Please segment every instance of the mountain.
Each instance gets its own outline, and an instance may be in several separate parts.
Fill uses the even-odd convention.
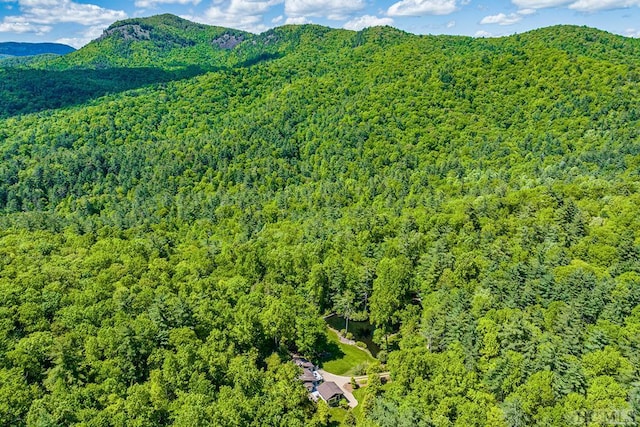
[[[32,56],[46,54],[64,55],[76,51],[73,47],[67,45],[55,43],[31,43],[9,42],[0,42],[0,56]]]
[[[250,33],[236,30],[193,23],[173,15],[166,14],[143,18],[137,18],[120,21],[113,24],[104,31],[103,35],[73,54],[55,61],[47,67],[65,68],[74,67],[92,68],[145,67],[177,68],[193,65],[205,68],[226,66],[229,53],[243,41],[253,37]]]
[[[103,35],[79,50],[64,56],[42,56],[19,60],[11,58],[0,61],[0,75],[3,81],[0,85],[0,97],[5,100],[0,106],[0,117],[5,117],[84,103],[94,98],[143,86],[178,80],[221,69],[243,67],[276,58],[282,54],[279,49],[286,47],[288,42],[274,43],[279,38],[273,30],[258,37],[242,31],[196,24],[172,15],[159,15],[146,18],[138,18],[116,22],[104,31]]]
[[[0,126],[0,425],[337,425],[339,417],[357,425],[560,426],[635,422],[640,374],[640,193],[638,172],[640,163],[640,41],[588,28],[559,26],[498,39],[413,35],[385,26],[354,32],[311,25],[279,27],[257,35],[198,25],[167,15],[115,23],[98,39],[73,54],[4,72],[0,81],[4,113]],[[326,367],[341,364],[347,376],[389,370],[392,382],[382,386],[375,374],[356,394],[360,406],[350,413],[310,402],[288,353],[301,353]],[[369,322],[375,329],[371,338],[380,346],[376,365],[359,366],[328,336],[322,316],[332,313]],[[65,99],[65,93],[79,93],[81,83],[106,85],[78,100]],[[59,90],[43,92],[37,81],[59,82]],[[131,75],[130,86],[118,83]]]

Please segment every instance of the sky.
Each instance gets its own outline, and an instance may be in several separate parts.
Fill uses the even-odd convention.
[[[584,25],[631,37],[640,37],[640,0],[0,0],[0,41],[55,42],[68,44],[78,48],[101,35],[103,30],[117,20],[167,13],[171,13],[197,22],[240,29],[258,33],[279,25],[290,24],[314,23],[332,27],[356,30],[375,25],[390,25],[415,34],[445,34],[484,37],[502,36],[557,24]]]

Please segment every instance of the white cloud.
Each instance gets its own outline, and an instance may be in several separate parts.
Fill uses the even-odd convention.
[[[480,22],[480,24],[495,24],[504,26],[511,25],[515,24],[521,21],[525,17],[537,13],[536,9],[527,8],[525,9],[521,9],[514,13],[507,14],[501,13],[494,15],[485,16]]]
[[[640,6],[640,0],[579,0],[569,5],[569,8],[572,9],[585,12],[589,12],[605,10],[618,9],[627,8],[635,6]]]
[[[102,33],[105,27],[101,25],[97,26],[90,27],[81,32],[78,37],[70,37],[60,38],[56,40],[57,43],[61,43],[69,45],[74,47],[79,48],[85,45],[91,41],[99,37]]]
[[[151,8],[155,7],[160,4],[173,4],[186,5],[190,4],[197,5],[199,4],[201,0],[135,0],[135,6],[139,8]]]
[[[358,31],[368,27],[377,26],[392,25],[395,21],[391,18],[385,17],[381,18],[374,16],[369,15],[365,15],[353,19],[345,23],[343,27],[345,29]]]
[[[475,33],[474,37],[479,37],[484,38],[489,37],[493,37],[495,36],[491,33],[483,30],[480,30]]]
[[[22,14],[14,16],[5,16],[0,23],[0,32],[27,33],[43,34],[50,32],[55,24],[66,23],[74,23],[86,26],[105,26],[113,22],[127,17],[126,12],[108,9],[96,5],[76,3],[70,0],[19,0],[17,3]]]
[[[640,6],[640,0],[512,0],[512,3],[524,9],[533,9],[550,8],[563,6],[567,6],[571,9],[584,12],[592,12],[604,10],[620,9],[638,6]]]
[[[206,10],[203,15],[193,16],[184,16],[186,19],[211,25],[234,28],[258,33],[267,29],[267,27],[263,22],[263,15],[272,7],[283,2],[283,0],[232,0],[228,2],[216,2],[220,5],[213,6]]]
[[[123,11],[107,9],[96,5],[76,3],[70,0],[19,0],[19,5],[23,15],[20,17],[29,22],[40,24],[73,23],[84,25],[90,25],[109,24],[127,17],[127,14]]]
[[[301,16],[312,17],[324,17],[333,20],[341,20],[346,18],[352,14],[365,8],[366,4],[364,0],[285,0],[285,12],[288,16],[297,17]]]
[[[276,5],[281,4],[284,0],[231,0],[228,9],[231,13],[238,14],[244,13],[245,14],[262,14],[268,11],[272,7]],[[222,3],[221,1],[216,3]]]
[[[536,9],[557,7],[566,5],[571,3],[575,0],[512,0],[512,3],[519,7],[523,9]]]
[[[631,28],[625,30],[624,35],[628,37],[639,38],[640,38],[640,30]]]
[[[390,6],[387,12],[388,16],[412,16],[435,15],[445,15],[450,14],[457,10],[457,0],[402,0]],[[469,2],[463,2],[463,4],[467,4]]]
[[[32,33],[40,35],[44,34],[52,30],[52,26],[35,25],[29,22],[26,22],[15,19],[20,17],[6,17],[3,22],[0,23],[0,32],[6,32],[20,34],[28,33]]]
[[[449,21],[446,25],[446,28],[450,29],[451,28],[455,27],[456,25],[456,21],[454,20]]]
[[[505,26],[506,25],[512,25],[520,22],[523,18],[521,15],[514,13],[507,15],[503,13],[500,13],[496,15],[485,16],[480,22],[480,24],[496,24]]]
[[[312,22],[305,17],[290,17],[286,19],[285,24],[286,25],[301,25],[310,23]]]

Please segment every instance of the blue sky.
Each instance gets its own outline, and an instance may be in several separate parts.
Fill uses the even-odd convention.
[[[260,32],[272,27],[289,23],[297,24],[310,22],[334,27],[358,30],[371,25],[390,25],[415,34],[453,34],[485,37],[506,35],[556,24],[570,24],[585,25],[632,37],[640,37],[640,0],[128,0],[0,0],[0,41],[29,41],[34,42],[55,41],[79,47],[100,35],[105,28],[114,21],[130,17],[148,16],[163,13],[172,13],[199,22]]]

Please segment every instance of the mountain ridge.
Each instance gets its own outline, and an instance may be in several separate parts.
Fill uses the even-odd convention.
[[[38,43],[16,42],[0,42],[0,55],[13,56],[19,57],[26,56],[31,56],[45,54],[50,54],[63,55],[75,51],[76,49],[68,45],[57,43]]]
[[[256,58],[263,54],[275,54],[275,38],[277,34],[285,35],[285,40],[279,40],[292,48],[292,43],[305,33],[317,36],[341,33],[350,34],[356,39],[362,35],[375,33],[380,41],[384,38],[388,44],[395,38],[415,37],[419,38],[451,40],[507,45],[514,41],[537,39],[536,43],[544,43],[575,54],[595,55],[593,54],[620,56],[620,47],[624,52],[624,56],[640,56],[640,43],[635,39],[609,33],[605,31],[584,26],[558,25],[528,31],[523,33],[493,38],[475,38],[466,36],[416,35],[388,26],[366,28],[358,31],[331,28],[313,24],[289,25],[273,28],[257,35],[239,30],[196,23],[171,14],[163,14],[142,18],[132,18],[115,22],[105,29],[102,35],[71,55],[54,61],[46,66],[62,68],[77,67],[142,66],[160,65],[174,67],[189,64],[227,66],[249,61],[252,53]],[[174,59],[180,55],[186,56],[182,50],[189,52],[193,59],[181,62]],[[256,52],[255,44],[260,44],[265,52]],[[280,52],[287,49],[281,47]]]

